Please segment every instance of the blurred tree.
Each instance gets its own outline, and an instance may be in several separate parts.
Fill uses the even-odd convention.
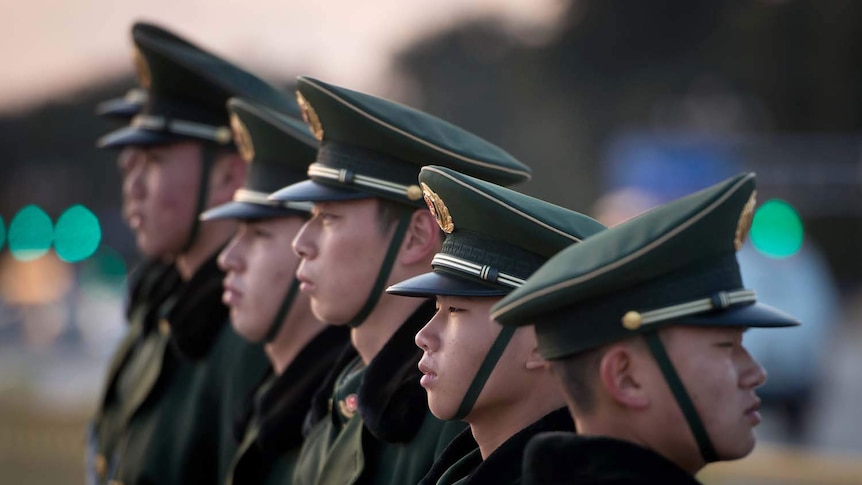
[[[786,133],[859,132],[862,122],[862,65],[858,61],[862,52],[862,3],[841,0],[803,1],[658,0],[646,2],[616,0],[573,0],[555,35],[543,45],[521,43],[493,21],[477,21],[423,40],[402,53],[398,61],[422,108],[451,120],[500,145],[534,168],[534,180],[519,189],[568,207],[587,211],[603,189],[600,163],[612,139],[628,131],[692,130],[714,135],[768,135]],[[828,254],[841,255],[830,262],[847,277],[857,281],[862,264],[844,265],[848,250],[862,243],[858,216],[862,214],[862,194],[856,180],[846,200],[859,204],[853,225],[813,224]],[[856,165],[854,157],[839,162]],[[787,187],[798,192],[805,187]]]

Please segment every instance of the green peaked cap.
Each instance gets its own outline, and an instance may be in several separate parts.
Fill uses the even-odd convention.
[[[135,47],[135,60],[140,86],[148,91],[146,100],[128,126],[110,133],[99,140],[99,146],[108,148],[129,145],[160,145],[185,140],[199,140],[229,146],[232,140],[225,104],[230,97],[242,97],[268,106],[279,111],[299,116],[299,110],[294,100],[250,73],[175,34],[155,25],[138,22],[132,28],[132,37]]]
[[[297,97],[304,118],[321,144],[316,162],[308,168],[310,181],[288,187],[272,195],[277,200],[309,201],[346,200],[373,197],[381,197],[417,206],[423,205],[421,192],[416,181],[420,168],[425,165],[441,165],[502,185],[509,185],[530,179],[530,169],[502,149],[452,124],[420,111],[395,102],[329,84],[307,77],[299,77],[297,85]]]
[[[491,316],[503,325],[535,325],[540,350],[546,359],[560,358],[672,324],[715,326],[775,327],[798,325],[798,321],[786,314],[757,302],[753,290],[744,290],[735,253],[741,246],[750,226],[755,204],[755,175],[747,172],[662,206],[607,230],[554,256],[523,285],[496,304]]]
[[[280,202],[268,200],[268,195],[280,187],[307,179],[306,173],[307,165],[314,160],[317,150],[317,141],[303,122],[247,100],[232,98],[228,103],[234,139],[240,154],[248,164],[248,168],[245,183],[234,195],[234,200],[211,209],[201,215],[202,220],[234,218],[243,219],[263,219],[309,213],[312,204],[303,202]]]
[[[425,201],[441,228],[448,233],[441,250],[434,258],[432,264],[433,272],[417,276],[391,286],[386,292],[397,295],[424,297],[438,295],[473,296],[502,296],[517,288],[550,257],[565,248],[605,229],[603,225],[587,216],[479,179],[474,178],[444,167],[428,166],[422,168],[419,177]]]
[[[96,112],[97,116],[128,120],[139,113],[148,98],[148,94],[147,89],[139,86],[128,90],[124,96],[106,100],[98,104],[96,108]],[[137,26],[140,31],[151,37],[159,37],[169,42],[186,45],[194,49],[203,50],[198,46],[172,32],[152,24],[138,23]]]

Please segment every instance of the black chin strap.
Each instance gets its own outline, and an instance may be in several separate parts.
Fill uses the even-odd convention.
[[[646,340],[651,352],[658,364],[694,436],[702,456],[706,463],[715,462],[718,458],[705,427],[697,412],[693,403],[666,352],[657,332],[653,331],[645,335]]]
[[[498,335],[485,357],[470,385],[452,420],[463,420],[471,411],[486,382],[506,348],[516,329],[514,326],[504,326]]]
[[[377,304],[387,282],[401,245],[410,223],[412,216],[412,212],[408,212],[399,218],[398,225],[390,242],[389,247],[374,284],[365,303],[358,313],[347,323],[351,327],[355,328],[362,324]]]
[[[200,223],[199,216],[206,208],[209,189],[210,174],[216,158],[216,148],[208,143],[201,143],[201,166],[199,190],[198,190],[196,206],[191,229],[189,236],[180,253],[184,253],[191,249],[196,241],[200,228]]]
[[[299,279],[294,278],[286,295],[283,299],[275,317],[271,323],[264,340],[267,343],[272,343],[276,338],[282,326],[296,296],[300,285]]]

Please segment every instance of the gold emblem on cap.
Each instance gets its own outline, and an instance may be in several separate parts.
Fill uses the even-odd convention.
[[[146,60],[139,48],[135,47],[133,51],[133,58],[136,70],[138,75],[138,79],[140,86],[147,90],[151,89],[152,78],[150,69]]]
[[[746,239],[752,224],[756,202],[756,192],[754,190],[743,208],[739,218],[735,235],[734,244],[737,251],[741,249]]]
[[[622,318],[622,324],[626,329],[631,330],[635,330],[639,328],[642,324],[642,317],[640,313],[636,311],[628,311]]]
[[[440,228],[447,234],[452,233],[454,229],[454,223],[447,207],[441,198],[437,194],[432,191],[428,185],[423,182],[422,181],[421,186],[425,201],[429,209],[434,216]]]
[[[297,101],[302,113],[303,119],[309,126],[311,129],[313,134],[318,141],[322,141],[324,132],[322,125],[319,118],[311,105],[298,90],[296,93]]]
[[[236,113],[231,113],[230,122],[233,134],[233,137],[239,152],[242,157],[246,162],[250,162],[254,159],[255,153],[252,138],[247,128],[240,118]]]

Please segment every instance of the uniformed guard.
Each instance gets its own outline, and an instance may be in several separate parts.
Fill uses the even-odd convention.
[[[427,205],[447,236],[441,250],[432,260],[433,271],[404,281],[388,288],[386,293],[414,297],[437,297],[437,314],[415,335],[416,344],[425,352],[418,366],[423,374],[421,382],[427,393],[429,408],[436,417],[446,420],[462,420],[470,424],[447,448],[420,483],[432,485],[467,484],[516,484],[521,482],[521,458],[529,438],[542,431],[574,431],[574,426],[563,399],[546,363],[537,352],[533,328],[502,327],[489,318],[490,307],[523,282],[553,254],[604,229],[603,225],[584,215],[442,167],[422,167],[419,179]]]
[[[535,325],[540,350],[561,382],[580,435],[553,433],[535,438],[525,453],[525,484],[600,483],[639,484],[697,484],[694,474],[709,462],[742,458],[751,452],[755,443],[753,428],[761,421],[755,389],[765,381],[765,372],[742,345],[743,332],[750,327],[785,327],[799,324],[794,318],[757,302],[754,292],[743,287],[735,254],[748,234],[755,206],[755,176],[749,173],[734,177],[707,189],[665,205],[601,233],[554,256],[521,287],[496,304],[491,315],[504,325]]]
[[[131,28],[140,86],[147,90],[147,100],[128,126],[102,137],[100,146],[109,148],[136,147],[137,156],[124,180],[124,213],[134,232],[138,248],[145,257],[171,262],[179,279],[159,306],[148,306],[133,316],[129,332],[117,351],[108,372],[107,383],[94,420],[91,447],[94,458],[91,473],[99,483],[213,483],[222,480],[237,447],[230,429],[252,389],[261,379],[269,364],[260,346],[250,344],[237,336],[227,323],[227,308],[220,303],[222,272],[217,268],[216,254],[235,230],[235,221],[217,221],[198,225],[198,214],[206,208],[229,201],[244,180],[246,165],[233,144],[225,102],[237,94],[268,103],[278,109],[299,112],[294,103],[260,79],[156,26],[139,23]]]
[[[412,342],[415,334],[434,314],[433,302],[385,295],[384,289],[391,284],[425,272],[440,246],[441,233],[433,217],[426,208],[417,179],[420,167],[434,162],[502,183],[520,182],[529,178],[529,169],[498,147],[437,118],[396,103],[307,78],[298,79],[298,99],[306,120],[321,143],[316,160],[307,170],[311,180],[287,187],[273,195],[274,200],[313,201],[313,215],[294,240],[294,249],[302,258],[298,271],[302,291],[310,296],[312,310],[319,321],[352,326],[351,339],[359,356],[346,354],[340,359],[315,402],[309,419],[313,425],[301,451],[294,482],[301,484],[355,483],[400,485],[417,482],[426,473],[440,450],[463,428],[463,424],[442,422],[430,414],[416,365],[421,354]]]
[[[129,277],[128,292],[126,304],[126,317],[129,322],[133,319],[133,314],[150,305],[159,305],[159,301],[153,301],[158,295],[167,296],[170,285],[179,280],[173,265],[163,262],[157,258],[145,260],[137,266]],[[112,98],[99,103],[95,110],[96,115],[103,118],[122,121],[126,123],[140,111],[147,98],[147,91],[139,87],[128,90],[124,96],[117,98]],[[126,178],[132,171],[132,167],[136,160],[137,150],[133,147],[124,147],[117,158],[117,164],[124,188]],[[128,197],[123,197],[124,203]]]
[[[299,258],[290,248],[291,241],[309,216],[311,204],[303,202],[271,202],[266,197],[276,189],[306,179],[306,167],[314,161],[318,143],[303,122],[240,99],[234,99],[229,102],[234,137],[240,153],[249,165],[245,185],[235,193],[233,201],[203,212],[201,220],[240,219],[240,228],[219,256],[219,265],[226,272],[223,301],[229,306],[233,329],[250,342],[263,342],[273,370],[256,392],[253,403],[237,437],[242,442],[227,475],[227,484],[290,484],[296,459],[303,439],[302,428],[314,392],[326,376],[333,362],[349,345],[349,331],[343,327],[328,326],[316,320],[311,312],[307,295],[300,292],[295,273]]]

